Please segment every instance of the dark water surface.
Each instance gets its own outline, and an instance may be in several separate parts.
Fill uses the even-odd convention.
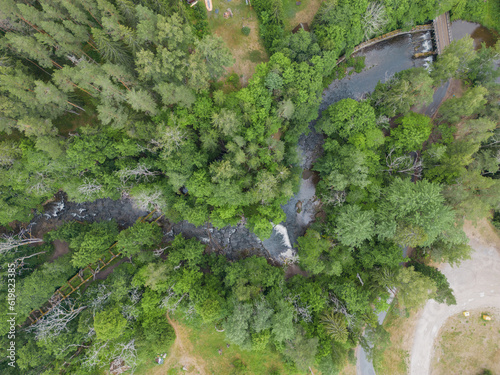
[[[474,48],[478,50],[483,42],[488,47],[494,46],[497,41],[499,37],[499,34],[493,30],[491,30],[477,23],[468,22],[459,20],[452,23],[452,31],[453,39],[456,40],[463,38],[467,35],[471,36],[474,40]]]

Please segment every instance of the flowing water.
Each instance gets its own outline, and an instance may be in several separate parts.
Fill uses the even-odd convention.
[[[432,51],[433,47],[431,32],[425,31],[420,33],[401,35],[362,50],[355,56],[365,56],[365,68],[361,73],[349,75],[343,79],[334,81],[324,90],[320,107],[320,113],[337,101],[347,98],[359,100],[365,97],[368,93],[372,92],[379,81],[385,82],[398,72],[414,67],[423,67],[428,68],[432,61],[432,56],[417,59],[413,58],[415,53]],[[315,218],[319,203],[315,195],[315,175],[308,173],[304,173],[299,192],[283,207],[286,217],[285,227],[287,231],[286,235],[281,227],[279,231],[274,231],[270,239],[263,242],[264,247],[273,255],[287,251],[291,253],[289,247],[284,245],[283,239],[287,234],[289,243],[293,245],[300,236],[304,234],[307,228]],[[310,124],[310,133],[301,137],[299,141],[299,152],[302,156],[302,168],[306,171],[310,170],[315,160],[321,155],[323,136],[314,131],[315,121]]]
[[[220,229],[207,226],[196,227],[188,222],[167,223],[165,231],[166,240],[180,233],[189,238],[195,237],[212,248],[225,253],[230,259],[236,259],[242,255],[255,254],[263,255],[279,262],[284,258],[292,257],[295,253],[293,247],[298,237],[304,234],[307,228],[315,218],[319,203],[315,195],[315,186],[319,177],[310,170],[314,162],[322,153],[323,136],[314,131],[315,120],[310,125],[310,134],[301,136],[298,148],[302,158],[301,165],[304,171],[299,192],[293,196],[283,208],[287,218],[284,223],[277,223],[270,238],[262,242],[242,224],[234,227],[229,226]],[[397,72],[414,67],[428,67],[432,62],[433,56],[414,60],[413,55],[418,52],[426,52],[432,50],[432,34],[428,31],[412,34],[407,34],[384,41],[360,51],[357,55],[365,57],[366,68],[360,73],[349,75],[343,79],[334,81],[323,92],[320,113],[330,105],[342,99],[351,98],[358,100],[373,91],[379,81],[385,82]],[[105,199],[80,204],[66,201],[64,194],[58,193],[54,202],[45,206],[45,213],[33,218],[35,233],[53,229],[64,222],[72,220],[98,221],[115,219],[121,227],[129,227],[140,217],[148,213],[135,207],[130,200],[124,199],[116,201]],[[452,29],[455,39],[470,34],[477,39],[476,45],[483,41],[490,45],[498,38],[480,25],[459,21],[453,23]],[[426,115],[432,114],[446,93],[446,85],[435,91],[434,102],[427,108]]]
[[[343,79],[334,81],[324,90],[320,107],[320,113],[337,101],[347,98],[358,100],[362,99],[368,94],[372,92],[379,81],[384,82],[388,80],[397,72],[414,67],[422,67],[429,69],[435,56],[430,56],[416,59],[412,57],[416,53],[433,51],[433,34],[429,31],[417,33],[402,35],[379,43],[361,51],[354,56],[365,56],[365,68],[361,73],[349,75]],[[314,219],[318,206],[318,202],[315,196],[315,186],[312,176],[304,175],[299,192],[282,207],[287,216],[285,226],[288,232],[289,242],[293,245],[299,236],[303,235],[310,224]],[[475,48],[480,48],[482,41],[488,46],[494,45],[498,39],[498,33],[493,32],[478,24],[462,21],[454,21],[452,25],[453,40],[459,39],[469,35],[474,39]],[[302,136],[299,142],[299,152],[302,156],[302,168],[307,171],[321,154],[322,150],[323,136],[314,131],[315,120],[310,125],[310,134]],[[432,103],[423,110],[427,116],[432,116],[439,106],[446,93],[449,84],[446,83],[435,91]],[[278,236],[275,232],[269,240],[264,241],[264,245],[272,255],[289,249],[276,240],[284,236],[282,228]],[[296,209],[300,201],[301,210]]]

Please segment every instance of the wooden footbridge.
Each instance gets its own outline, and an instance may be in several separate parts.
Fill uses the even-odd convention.
[[[450,44],[453,39],[452,36],[451,26],[449,12],[447,12],[434,19],[433,26],[435,37],[437,52],[437,54],[441,54],[446,46]]]
[[[114,260],[121,256],[121,253],[115,250],[116,243],[114,243],[108,250],[106,254],[100,257],[98,261],[90,264],[81,270],[54,293],[52,297],[39,309],[31,311],[26,322],[23,324],[31,325],[37,322],[58,305],[78,290],[85,284],[95,279],[96,275],[105,268],[109,266]],[[156,211],[155,209],[140,220],[145,223]],[[156,222],[164,215],[161,215],[153,221]]]

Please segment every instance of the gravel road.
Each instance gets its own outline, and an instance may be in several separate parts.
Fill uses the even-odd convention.
[[[422,315],[417,325],[411,354],[410,375],[426,375],[431,373],[430,366],[434,352],[433,347],[440,329],[449,317],[466,310],[493,307],[500,308],[500,247],[497,242],[485,243],[478,238],[470,238],[470,244],[474,250],[472,259],[463,262],[459,267],[453,268],[447,264],[441,270],[447,277],[456,297],[457,305],[449,306],[430,300],[426,305]]]

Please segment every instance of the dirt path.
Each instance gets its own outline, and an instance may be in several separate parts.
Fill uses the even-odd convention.
[[[170,352],[164,364],[150,371],[152,375],[166,375],[169,369],[174,368],[178,368],[182,369],[184,367],[188,370],[182,373],[193,374],[208,375],[206,368],[206,364],[203,359],[193,355],[193,345],[189,339],[189,330],[170,318],[167,313],[168,322],[171,324],[175,331],[176,337],[175,341],[170,350]]]
[[[423,375],[430,374],[431,362],[434,351],[434,343],[440,329],[448,318],[465,310],[479,309],[491,307],[500,308],[500,238],[486,220],[482,220],[475,229],[469,222],[465,224],[464,228],[470,240],[470,244],[474,251],[470,260],[465,261],[457,268],[451,268],[448,264],[443,266],[441,271],[446,275],[456,297],[457,305],[447,306],[431,300],[426,304],[416,328],[411,355],[410,375]]]
[[[58,258],[70,252],[69,245],[67,242],[59,240],[54,240],[53,244],[55,249],[54,253],[52,255],[49,259],[48,262],[52,262]]]

